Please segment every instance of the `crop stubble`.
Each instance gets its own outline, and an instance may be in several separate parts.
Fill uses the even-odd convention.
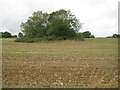
[[[14,42],[14,39],[3,39],[3,51],[2,55],[3,67],[3,87],[14,87],[39,88],[49,87],[54,88],[64,88],[62,87],[69,88],[111,88],[118,87],[118,48],[117,39],[111,39],[87,39],[84,41],[73,41],[65,40],[67,41],[50,42],[30,43],[20,43]]]

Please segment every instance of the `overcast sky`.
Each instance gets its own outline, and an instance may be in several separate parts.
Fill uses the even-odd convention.
[[[71,10],[72,13],[75,14],[81,23],[84,23],[82,29],[79,31],[83,32],[85,31],[89,31],[93,34],[98,37],[102,37],[109,36],[113,35],[114,33],[118,33],[118,1],[120,0],[0,0],[0,31],[8,31],[12,33],[13,34],[18,34],[18,32],[22,31],[20,30],[20,26],[21,22],[25,22],[29,16],[31,16],[33,12],[40,10],[44,12],[46,12],[50,13],[57,10],[62,9]]]

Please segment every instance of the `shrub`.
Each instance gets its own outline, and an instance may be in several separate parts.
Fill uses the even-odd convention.
[[[95,36],[93,35],[91,35],[90,38],[95,38]]]
[[[62,37],[56,37],[55,35],[47,36],[49,37],[45,36],[47,37],[38,38],[34,38],[22,37],[16,39],[15,42],[19,42],[30,43],[36,42],[47,41],[54,41],[65,40],[69,39],[70,40],[75,40],[79,41],[77,40],[84,41],[83,35],[80,33],[78,34],[77,35],[75,38],[69,38],[64,36]]]
[[[18,38],[14,41],[17,42],[23,42],[30,43],[37,42],[41,42],[43,40],[40,38],[33,38],[21,37],[22,38]]]
[[[19,32],[18,35],[19,38],[23,37],[23,33]]]
[[[67,40],[63,38],[65,37],[57,37],[56,40]]]
[[[56,36],[54,35],[50,35],[52,36],[48,36],[48,38],[45,38],[49,41],[55,41],[56,40]]]
[[[80,41],[78,40],[83,41],[84,41],[84,37],[82,33],[78,33],[76,36],[75,40]]]

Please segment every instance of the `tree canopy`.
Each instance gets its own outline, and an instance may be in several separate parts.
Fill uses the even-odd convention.
[[[34,12],[32,16],[28,18],[28,20],[24,23],[21,24],[21,28],[26,37],[34,38],[37,37],[44,37],[46,34],[46,29],[48,22],[48,16],[50,16],[46,13],[41,12],[43,11],[36,11],[38,12]]]
[[[48,37],[50,35],[54,35],[58,37],[62,37],[71,38],[75,37],[77,32],[78,32],[81,26],[81,25],[75,16],[76,15],[73,15],[68,9],[68,11],[61,9],[61,10],[51,13],[49,19],[48,18],[49,24],[47,33]]]

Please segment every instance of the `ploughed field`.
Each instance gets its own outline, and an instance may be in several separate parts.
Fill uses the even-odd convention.
[[[22,43],[14,42],[15,39],[2,39],[2,69],[3,77],[2,79],[3,83],[3,87],[8,88],[61,88],[117,88],[118,86],[118,41],[117,39],[109,38],[100,38],[102,39],[96,38],[98,39],[85,39],[85,41],[72,41],[68,40],[64,41],[50,42],[28,43]]]

